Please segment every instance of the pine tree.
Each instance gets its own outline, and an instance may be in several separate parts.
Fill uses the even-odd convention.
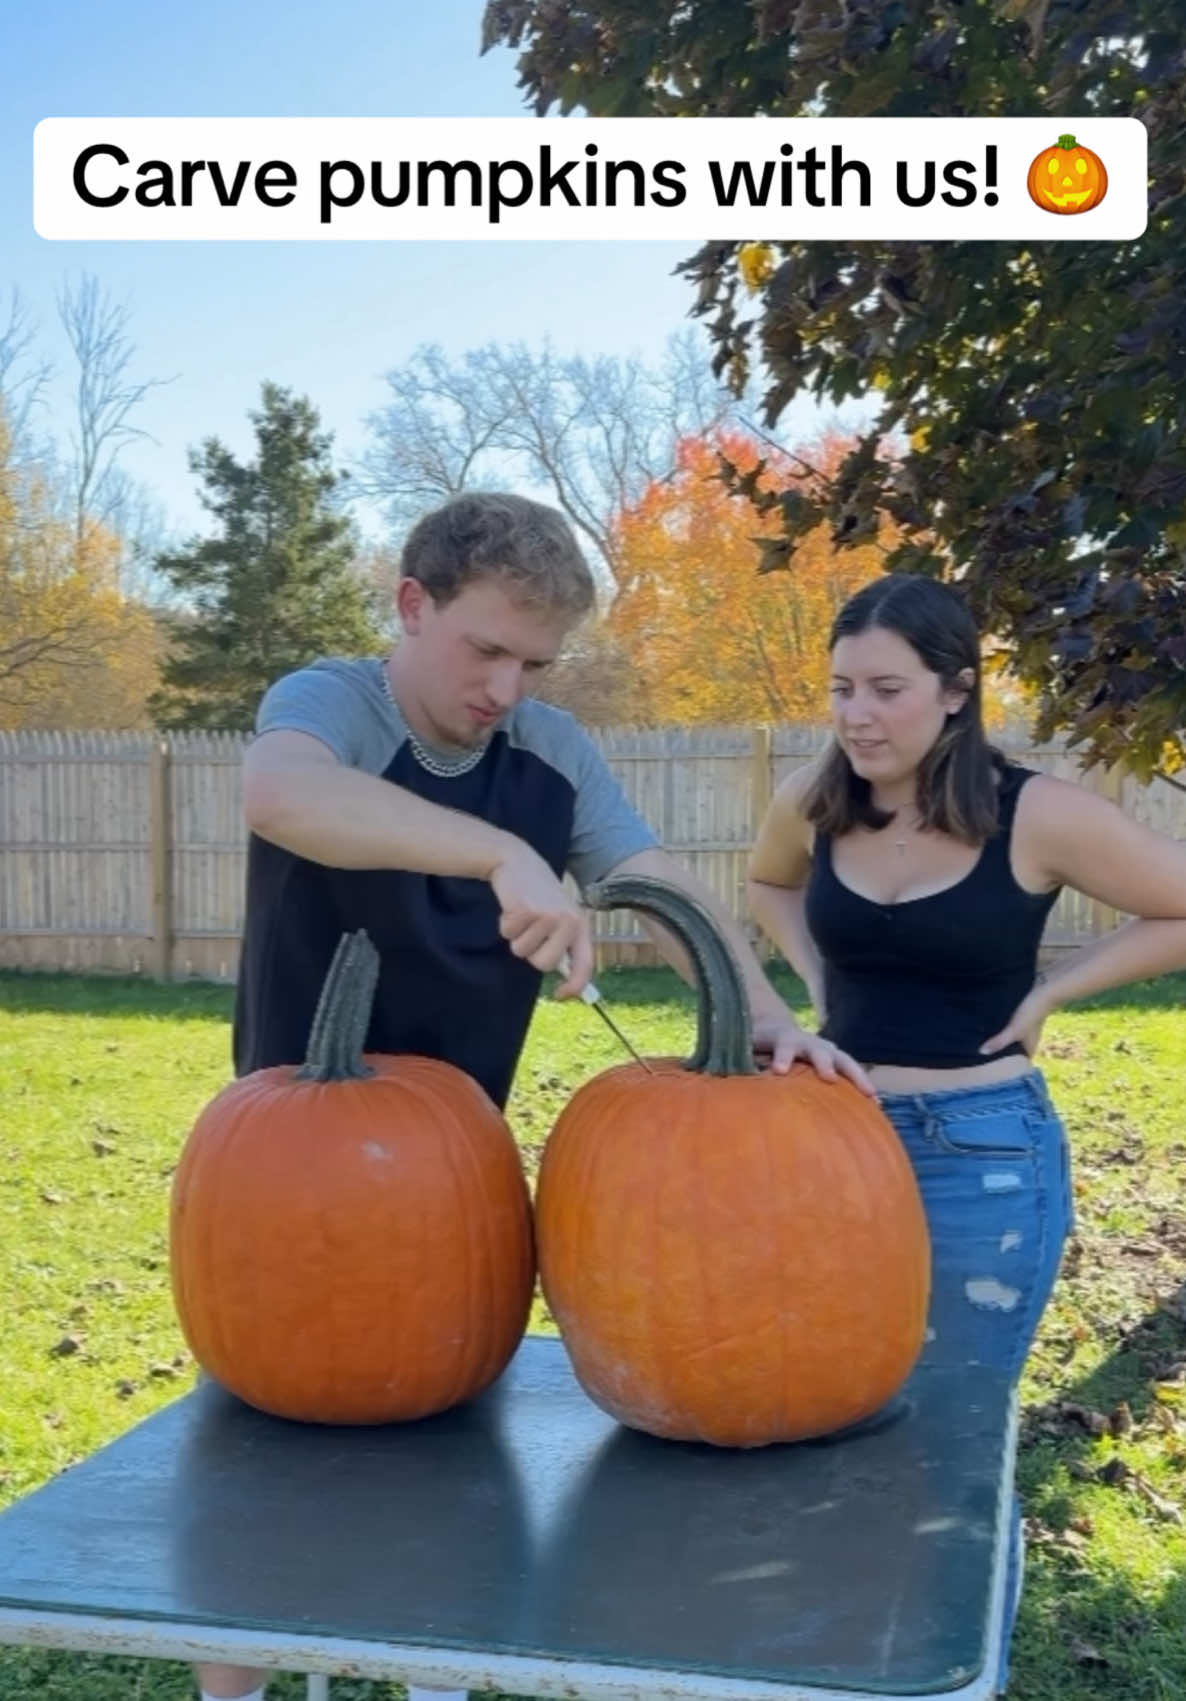
[[[325,654],[359,654],[382,648],[371,592],[355,570],[356,544],[353,526],[335,499],[343,476],[334,471],[330,457],[332,434],[319,431],[319,415],[308,400],[265,381],[260,411],[250,414],[258,438],[255,458],[243,465],[214,437],[189,454],[190,467],[206,485],[199,498],[218,523],[212,536],[195,540],[181,552],[157,556],[155,567],[181,594],[188,608],[173,624],[171,652],[162,670],[162,685],[150,705],[160,727],[251,729],[259,700],[271,681]]]

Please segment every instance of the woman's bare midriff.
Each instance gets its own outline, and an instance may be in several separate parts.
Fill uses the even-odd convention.
[[[977,1065],[953,1069],[922,1068],[887,1064],[865,1065],[866,1072],[876,1089],[890,1092],[930,1092],[996,1083],[1028,1073],[1036,1066],[1028,1056],[1012,1054]]]

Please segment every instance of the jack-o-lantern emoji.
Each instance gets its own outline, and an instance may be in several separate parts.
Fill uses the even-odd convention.
[[[1073,135],[1065,134],[1059,137],[1056,144],[1042,151],[1034,160],[1029,169],[1027,184],[1031,199],[1045,210],[1064,215],[1082,213],[1098,205],[1106,193],[1108,180],[1106,170],[1098,155],[1088,148],[1079,145]]]

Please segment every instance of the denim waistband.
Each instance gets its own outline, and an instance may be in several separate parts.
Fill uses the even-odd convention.
[[[983,1112],[991,1109],[1005,1112],[1037,1109],[1046,1116],[1055,1114],[1043,1073],[1040,1069],[1034,1068],[1021,1075],[982,1085],[927,1090],[922,1092],[900,1091],[878,1092],[877,1100],[887,1112],[914,1109],[922,1113],[943,1111],[960,1112]]]

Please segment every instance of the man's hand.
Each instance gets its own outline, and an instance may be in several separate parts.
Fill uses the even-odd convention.
[[[876,1089],[860,1064],[848,1054],[828,1041],[801,1028],[784,1005],[753,1017],[753,1050],[759,1061],[769,1057],[769,1066],[775,1074],[786,1074],[796,1057],[801,1057],[811,1065],[823,1079],[833,1081],[844,1076],[869,1096],[876,1097]]]
[[[540,855],[522,840],[515,839],[488,876],[501,910],[500,933],[507,940],[514,955],[527,960],[540,971],[556,970],[566,952],[570,954],[569,972],[556,989],[555,996],[561,999],[577,995],[590,979],[594,968],[590,918]]]

